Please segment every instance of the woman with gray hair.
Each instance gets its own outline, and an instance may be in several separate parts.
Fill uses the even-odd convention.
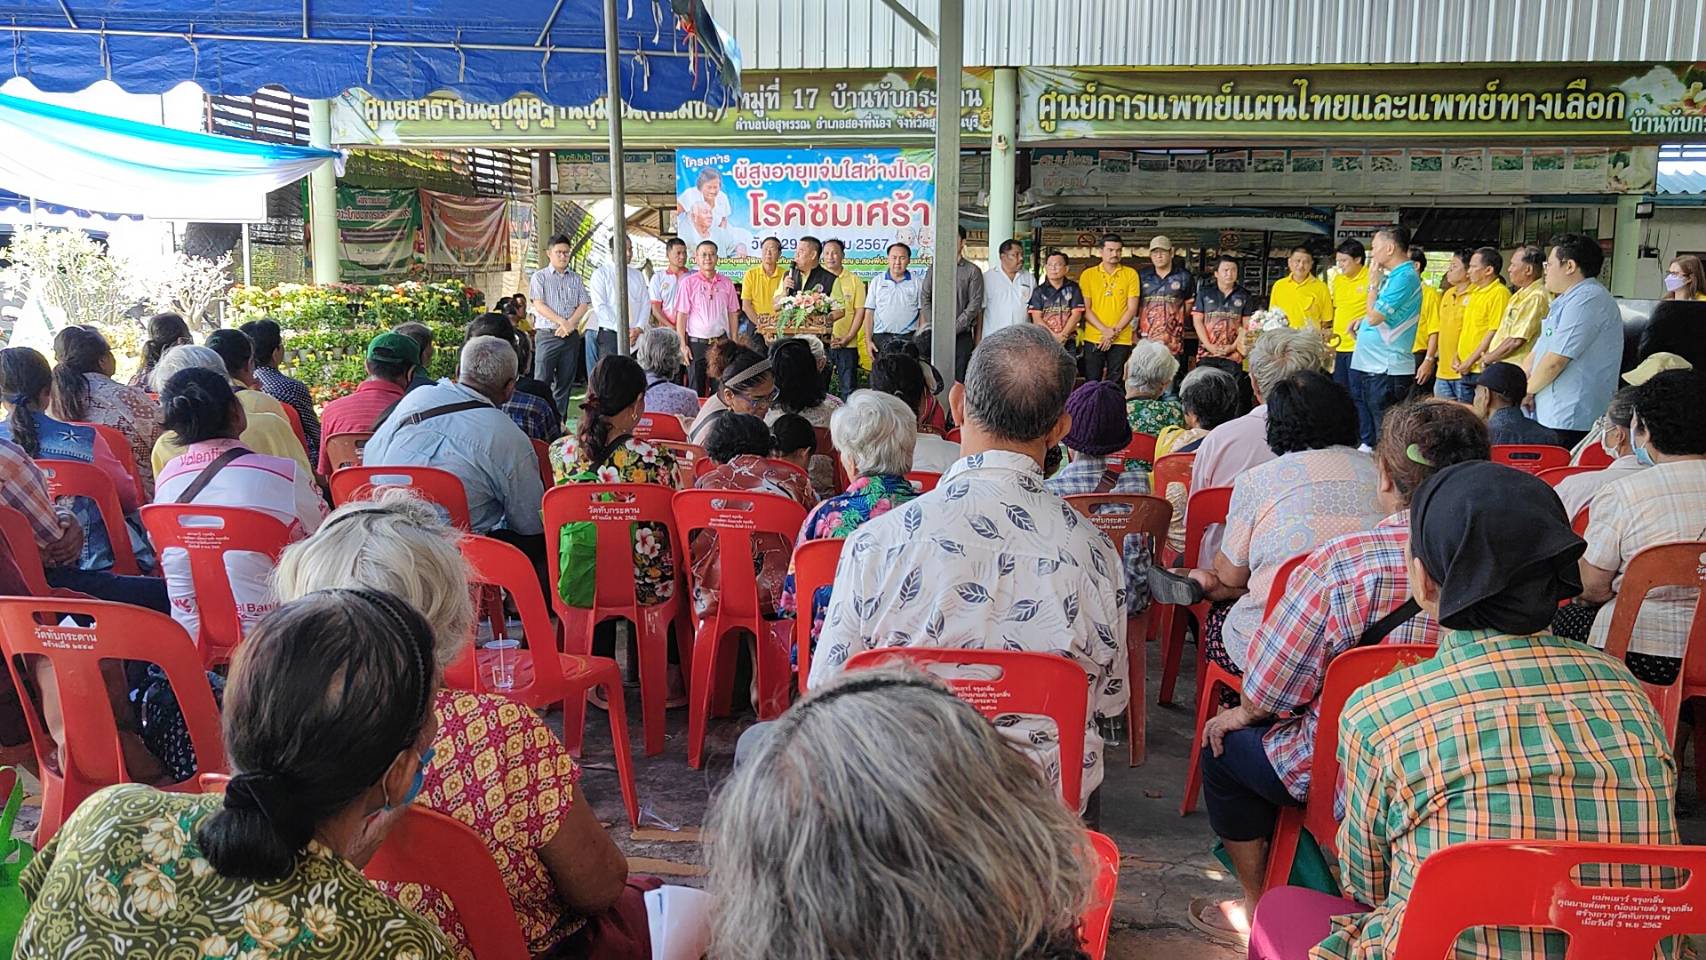
[[[1241,387],[1236,377],[1222,369],[1204,366],[1194,369],[1184,377],[1180,389],[1180,399],[1185,421],[1185,426],[1164,430],[1158,438],[1155,454],[1157,460],[1172,453],[1194,453],[1210,431],[1240,415],[1242,410]],[[1170,483],[1161,493],[1173,506],[1173,516],[1170,524],[1168,542],[1174,553],[1184,549],[1184,517],[1187,495],[1186,484]]]
[[[313,478],[315,474],[307,459],[305,450],[287,421],[269,410],[277,408],[277,401],[262,393],[233,383],[232,387],[245,413],[247,424],[241,431],[240,442],[252,452],[296,461],[303,476]],[[209,370],[229,380],[228,368],[218,353],[205,346],[185,344],[169,349],[154,367],[149,380],[150,389],[157,395],[162,395],[164,386],[173,375],[183,370],[197,368]],[[156,440],[151,457],[153,473],[158,476],[168,462],[184,453],[186,448],[171,431],[164,431]]]
[[[917,436],[917,420],[910,407],[895,396],[871,390],[857,390],[830,417],[831,439],[841,454],[843,467],[852,479],[846,492],[822,500],[809,514],[801,528],[795,548],[811,539],[844,539],[864,523],[914,499],[920,493],[905,476],[912,469],[914,448]],[[785,615],[798,616],[792,559],[782,591],[780,607]],[[813,639],[819,633],[831,590],[826,585],[816,591],[812,601]]]
[[[674,329],[659,326],[647,329],[636,344],[634,356],[646,374],[645,404],[643,412],[668,414],[690,420],[699,413],[698,395],[690,388],[675,382],[681,371],[681,357],[682,347],[679,334]]]
[[[897,667],[847,673],[815,690],[778,720],[750,763],[739,766],[714,801],[707,821],[709,889],[720,896],[708,955],[716,960],[828,960],[841,957],[1032,960],[1083,958],[1076,926],[1089,899],[1094,858],[1085,832],[1028,760],[1008,745],[988,721],[926,674]]]
[[[1133,432],[1158,437],[1163,430],[1184,425],[1184,415],[1179,401],[1162,397],[1178,373],[1179,361],[1162,343],[1145,339],[1137,342],[1127,363],[1125,391],[1127,419]],[[1146,471],[1152,468],[1152,461],[1127,460],[1125,470],[1140,469]]]

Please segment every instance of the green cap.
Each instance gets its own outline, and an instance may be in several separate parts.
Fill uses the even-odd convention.
[[[414,340],[404,335],[392,332],[386,332],[378,335],[371,341],[365,357],[370,360],[396,364],[419,365],[419,346]]]

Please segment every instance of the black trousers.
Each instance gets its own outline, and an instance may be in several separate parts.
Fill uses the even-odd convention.
[[[535,332],[534,378],[549,386],[558,409],[566,413],[570,408],[570,401],[577,381],[583,381],[584,352],[581,333],[575,332],[566,337],[559,337],[552,331],[542,329]]]
[[[690,338],[688,342],[691,359],[688,370],[688,384],[700,397],[709,396],[709,381],[707,373],[708,354],[715,341],[711,339]]]
[[[1118,382],[1123,381],[1126,364],[1134,348],[1129,344],[1113,344],[1105,351],[1090,343],[1083,343],[1084,372],[1087,381],[1107,380]]]

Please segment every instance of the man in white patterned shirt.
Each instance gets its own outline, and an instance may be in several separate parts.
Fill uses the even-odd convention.
[[[905,645],[1016,650],[1060,654],[1080,664],[1088,674],[1089,712],[1083,756],[1083,795],[1093,819],[1103,773],[1102,750],[1095,718],[1118,716],[1128,704],[1125,589],[1121,556],[1108,539],[1044,486],[1041,466],[1046,452],[1069,431],[1071,420],[1064,409],[1076,376],[1075,362],[1043,327],[1028,324],[1004,328],[986,337],[972,355],[965,384],[953,386],[948,400],[956,420],[962,424],[962,457],[943,475],[937,489],[857,529],[843,554],[809,682],[815,687],[840,671],[850,656],[865,649]],[[1044,768],[1055,779],[1060,761],[1048,722],[1026,719],[1001,729],[1026,748],[1045,744]]]

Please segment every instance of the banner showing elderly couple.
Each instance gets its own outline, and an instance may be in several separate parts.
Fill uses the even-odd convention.
[[[911,246],[914,264],[929,260],[934,226],[934,150],[926,149],[813,150],[726,148],[676,151],[676,232],[692,249],[706,239],[718,244],[721,272],[738,281],[747,269],[760,263],[762,240],[773,235],[781,241],[783,261],[791,260],[801,236],[841,240],[845,245],[845,265],[867,279],[886,269],[886,249],[897,240]]]

